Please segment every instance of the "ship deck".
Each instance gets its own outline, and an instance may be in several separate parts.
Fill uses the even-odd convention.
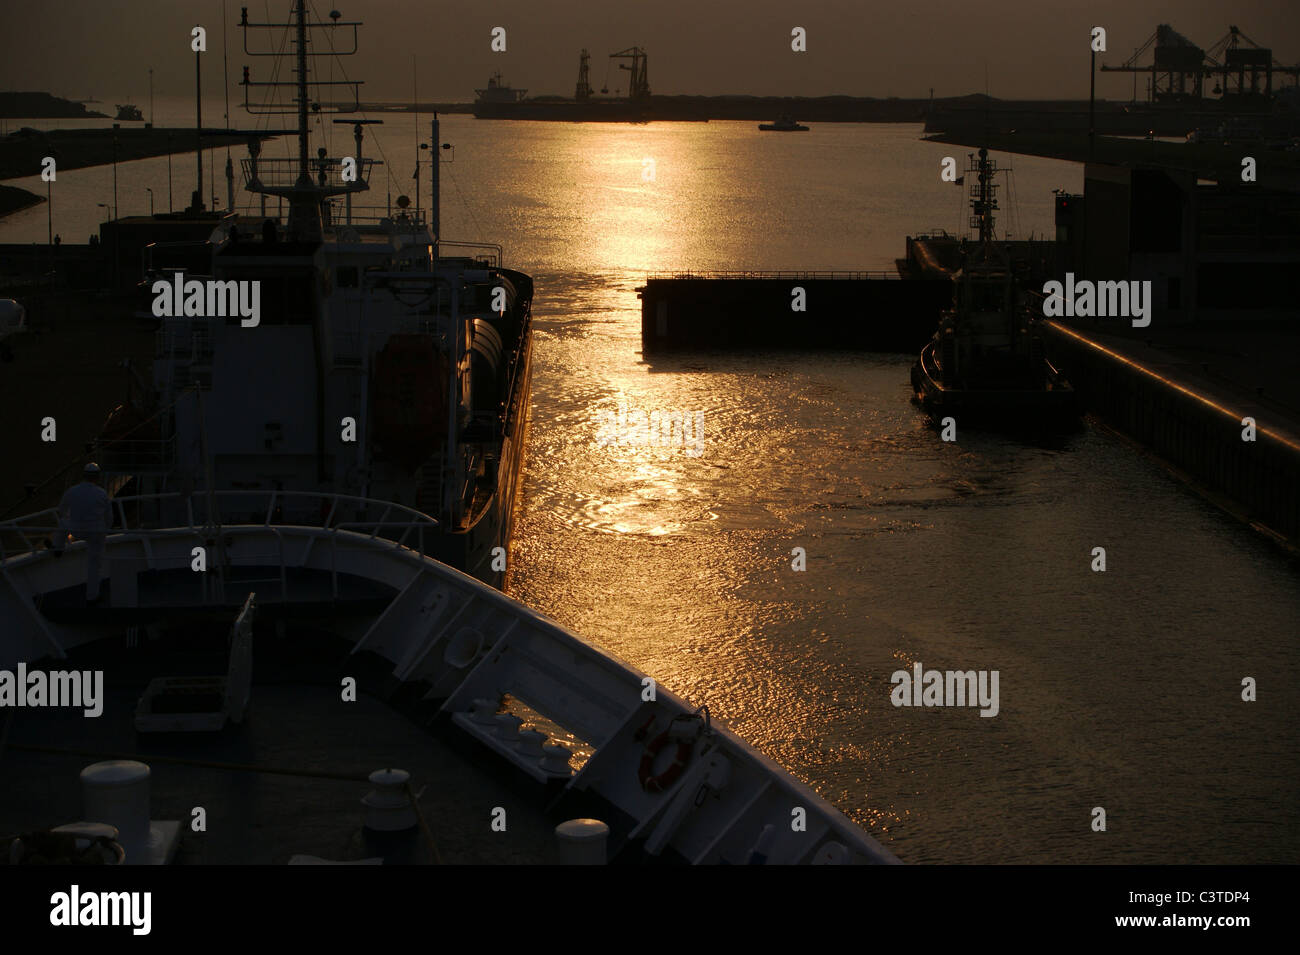
[[[187,568],[141,571],[134,576],[135,597],[129,606],[113,606],[113,580],[103,580],[98,604],[88,605],[82,583],[43,594],[38,610],[49,620],[66,623],[128,624],[146,622],[162,617],[173,618],[188,611],[205,616],[221,613],[238,610],[250,591],[258,594],[259,614],[273,618],[282,615],[298,618],[321,614],[333,616],[342,614],[375,615],[385,610],[395,593],[391,588],[355,575],[339,572],[336,580],[329,573],[308,568],[288,567],[269,571],[256,567],[235,567],[224,570],[224,583],[206,579]]]
[[[0,721],[0,838],[81,820],[78,772],[98,759],[135,757],[151,765],[152,820],[181,820],[179,864],[285,864],[297,853],[343,862],[382,857],[388,864],[555,863],[553,821],[545,817],[542,797],[487,769],[466,752],[363,692],[368,680],[360,676],[357,702],[342,702],[338,681],[323,677],[319,662],[275,660],[273,669],[254,644],[255,679],[250,710],[243,724],[214,733],[138,734],[132,725],[136,701],[152,677],[224,674],[226,658],[218,647],[205,652],[90,646],[69,660],[44,664],[49,669],[105,669],[103,716],[87,719],[80,709],[6,709]],[[371,788],[366,775],[389,766],[407,770],[431,839],[416,831],[378,836],[363,829],[362,798]],[[207,832],[192,832],[190,824],[194,807],[206,809]],[[493,832],[490,825],[494,807],[506,809],[507,831]]]

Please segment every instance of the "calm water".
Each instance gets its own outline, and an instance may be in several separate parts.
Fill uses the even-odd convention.
[[[640,127],[479,122],[450,116],[442,138],[455,144],[455,162],[443,167],[446,235],[504,242],[508,262],[538,278],[533,424],[511,579],[514,594],[701,703],[913,862],[1299,862],[1296,633],[1300,599],[1295,567],[1096,426],[1053,448],[970,434],[944,446],[908,400],[908,357],[864,354],[696,356],[647,364],[640,356],[637,287],[651,271],[684,268],[889,268],[910,231],[964,228],[964,189],[938,181],[939,159],[959,149],[917,142],[918,127],[822,125],[803,135],[758,134],[751,123],[663,124]],[[919,660],[927,669],[998,670],[1000,713],[986,719],[973,708],[894,708],[889,675]],[[1052,187],[1080,188],[1077,167],[1015,156],[1017,203],[1004,196],[1001,229],[1052,232]],[[622,403],[630,410],[685,415],[701,424],[702,450],[601,445],[602,421]],[[111,188],[111,169],[60,174],[55,229],[83,242]],[[413,188],[414,119],[388,116],[366,149],[390,164],[371,181],[379,198]],[[147,212],[146,185],[166,207],[166,158],[119,168],[119,209]],[[0,241],[44,240],[46,211],[42,207],[0,223]],[[177,199],[192,189],[193,158],[175,160]],[[159,123],[187,121],[183,100],[166,111],[159,100]],[[1239,700],[1244,676],[1259,680],[1259,702]],[[1094,546],[1107,548],[1108,572],[1089,570]],[[1095,806],[1107,810],[1107,832],[1090,831]],[[793,547],[807,550],[807,571],[791,570]],[[351,143],[335,132],[334,154]]]

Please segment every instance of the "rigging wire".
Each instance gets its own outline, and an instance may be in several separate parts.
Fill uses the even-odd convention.
[[[449,167],[448,175],[452,182],[461,201],[469,213],[471,220],[473,221],[476,235],[476,241],[480,242],[484,242],[484,234],[473,207],[468,201],[460,187],[459,183],[454,174]],[[437,161],[436,155],[434,160]]]
[[[338,55],[337,50],[333,43],[333,31],[326,31],[326,41],[330,46],[331,78],[334,63],[337,62],[343,81],[349,83],[353,82],[348,74],[345,63]],[[370,141],[376,148],[382,161],[388,181],[389,192],[391,193],[392,175],[392,166],[383,148],[381,138],[376,134],[372,134]],[[369,118],[368,113],[363,109],[357,109],[357,113],[364,118]],[[315,14],[315,4],[309,4],[314,16]],[[418,141],[418,124],[417,126],[417,143]],[[357,97],[359,101],[359,91],[357,91]]]

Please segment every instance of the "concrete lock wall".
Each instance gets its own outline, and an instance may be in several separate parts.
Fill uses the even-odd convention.
[[[951,305],[951,283],[946,280],[903,280],[882,275],[826,278],[793,274],[746,277],[650,278],[642,290],[642,343],[644,352],[702,348],[713,349],[777,348],[786,349],[851,349],[917,352],[932,335],[942,309]]]
[[[1226,408],[1208,396],[1198,395],[1190,383],[1173,381],[1158,372],[1052,326],[1047,330],[1053,359],[1074,384],[1089,411],[1187,473],[1209,489],[1229,497],[1247,511],[1247,517],[1288,538],[1293,544],[1300,540],[1300,449],[1287,435],[1274,433],[1274,429],[1291,423],[1253,402]],[[1244,441],[1242,419],[1248,415],[1256,420],[1255,441]]]

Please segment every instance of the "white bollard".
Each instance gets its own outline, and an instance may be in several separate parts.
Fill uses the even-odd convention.
[[[118,841],[125,851],[125,862],[129,865],[148,864],[150,860],[151,840],[150,811],[150,768],[146,764],[131,760],[109,760],[86,766],[80,773],[84,821],[114,826],[119,832]]]
[[[561,863],[567,865],[606,865],[607,841],[610,828],[598,819],[580,818],[566,821],[556,826],[555,831],[559,845]]]
[[[410,777],[406,771],[399,769],[386,769],[373,771],[368,778],[375,788],[361,800],[366,809],[364,826],[368,829],[379,832],[398,832],[414,828],[418,822],[416,813],[406,792],[406,784]]]

